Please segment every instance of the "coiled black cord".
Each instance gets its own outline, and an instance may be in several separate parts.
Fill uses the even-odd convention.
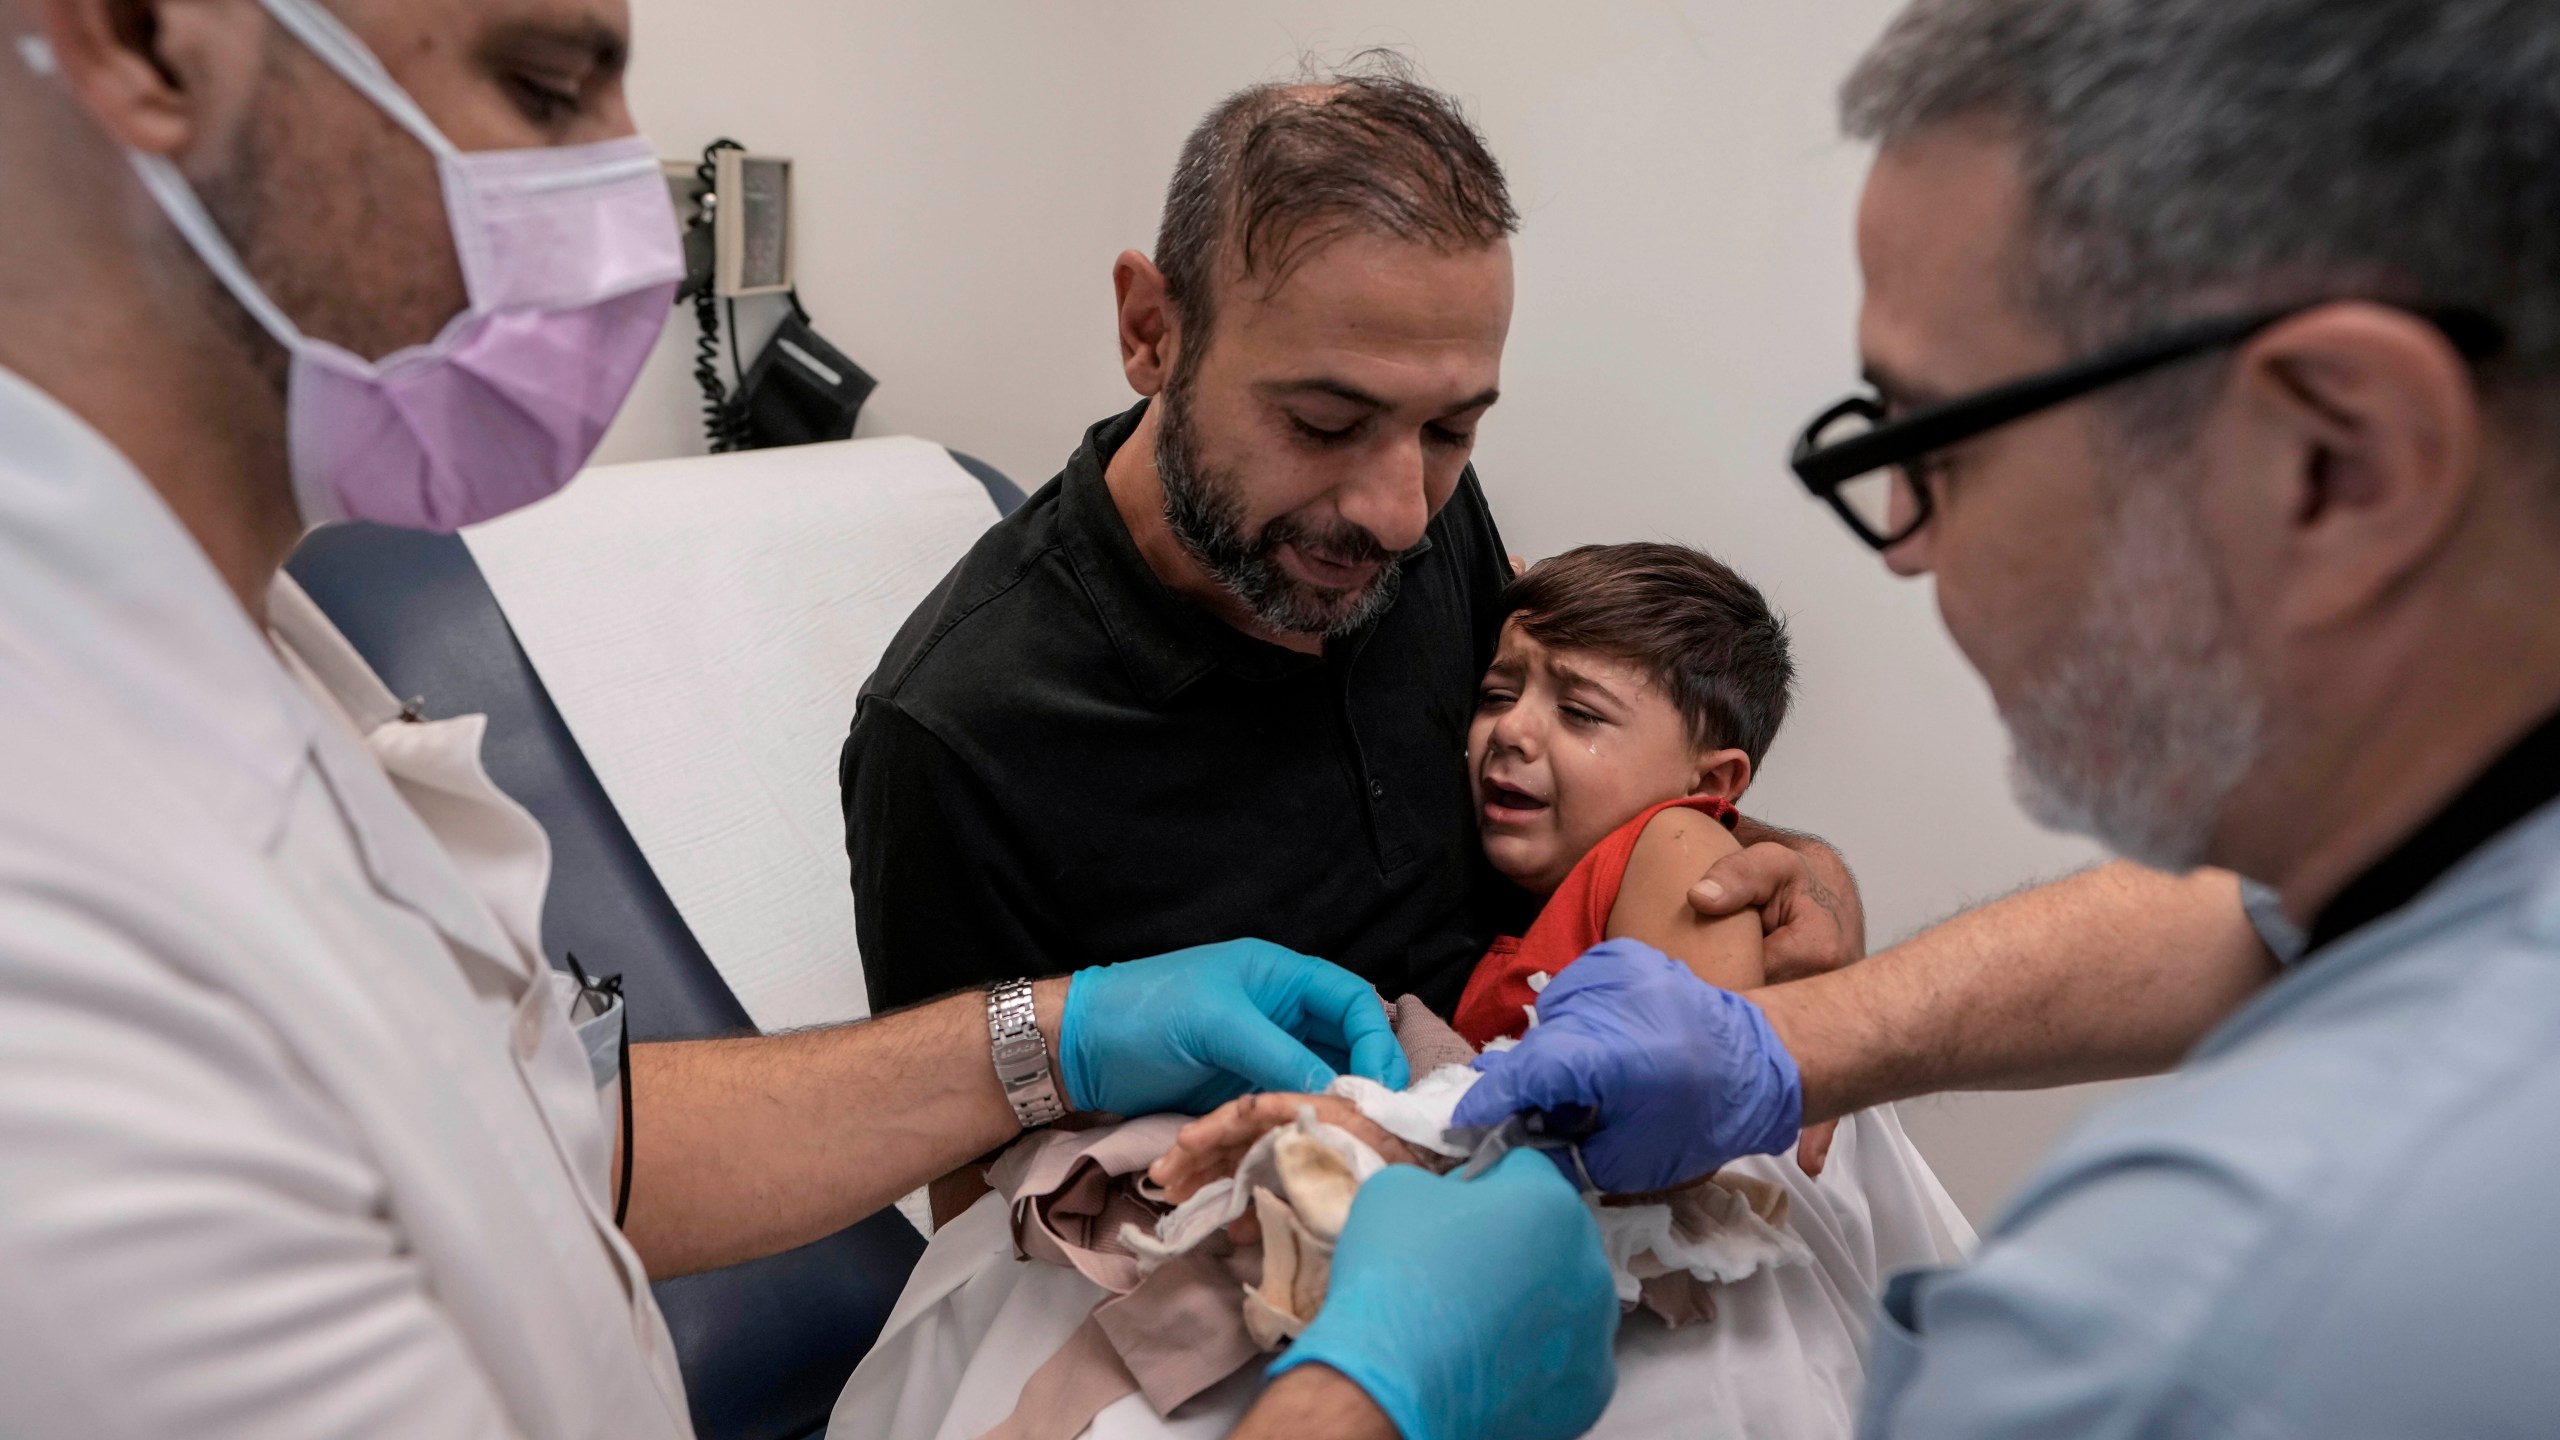
[[[729,383],[724,381],[719,370],[722,323],[715,281],[707,277],[692,297],[698,328],[694,375],[703,397],[703,422],[709,451],[721,454],[749,448],[749,429],[742,404],[731,396]],[[713,228],[719,197],[716,190],[716,155],[723,150],[744,150],[742,144],[724,137],[706,147],[696,170],[694,227]],[[730,304],[730,372],[742,382],[735,346],[735,303]]]

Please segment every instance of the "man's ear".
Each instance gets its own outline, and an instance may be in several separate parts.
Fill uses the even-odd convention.
[[[1177,329],[1168,298],[1165,277],[1148,257],[1134,249],[1120,254],[1113,267],[1120,353],[1126,377],[1138,395],[1151,397],[1160,393],[1170,380],[1177,355]]]
[[[259,7],[212,0],[36,0],[37,16],[59,80],[93,121],[119,146],[148,153],[171,154],[187,147],[201,121],[186,78],[212,32],[266,24]]]
[[[2289,625],[2323,629],[2379,601],[2447,544],[2475,497],[2484,443],[2482,410],[2469,364],[2437,327],[2405,311],[2360,301],[2320,307],[2272,329],[2248,347],[2241,356],[2251,434],[2240,443],[2252,453],[2252,470],[2277,477],[2275,488],[2243,503],[2274,509],[2283,534],[2280,573],[2289,577],[2281,595],[2271,596]]]
[[[1747,790],[1753,775],[1752,762],[1746,753],[1738,749],[1725,748],[1699,753],[1689,794],[1695,796],[1713,796],[1736,801]]]

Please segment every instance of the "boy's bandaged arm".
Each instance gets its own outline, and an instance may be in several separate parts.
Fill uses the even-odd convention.
[[[2278,972],[2276,962],[2244,911],[2235,877],[2215,870],[2178,878],[2116,862],[1971,910],[1890,949],[1841,970],[1752,993],[1797,1064],[1807,1124],[1921,1094],[1970,1089],[2029,1089],[2155,1073],[2170,1067]]]

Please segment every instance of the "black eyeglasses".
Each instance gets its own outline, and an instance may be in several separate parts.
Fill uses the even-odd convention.
[[[2244,342],[2275,324],[2336,300],[2322,300],[2262,312],[2203,321],[2134,340],[2059,367],[1893,418],[1875,395],[1852,396],[1824,412],[1806,428],[1795,447],[1790,465],[1811,493],[1828,503],[1861,539],[1880,552],[1900,543],[1925,525],[1934,510],[1929,487],[1914,476],[1911,466],[1928,455],[2078,397],[2185,359]],[[2410,308],[2441,331],[2465,358],[2478,364],[2505,346],[2505,329],[2492,318],[2471,310]]]

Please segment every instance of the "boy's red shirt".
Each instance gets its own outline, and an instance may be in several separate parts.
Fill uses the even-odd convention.
[[[1704,812],[1731,829],[1739,816],[1732,803],[1720,797],[1691,796],[1653,805],[1603,839],[1575,865],[1523,936],[1498,938],[1473,970],[1452,1020],[1453,1028],[1480,1050],[1495,1037],[1518,1037],[1526,1031],[1530,1011],[1546,982],[1593,946],[1602,942],[1632,854],[1647,824],[1666,809],[1687,808]]]

